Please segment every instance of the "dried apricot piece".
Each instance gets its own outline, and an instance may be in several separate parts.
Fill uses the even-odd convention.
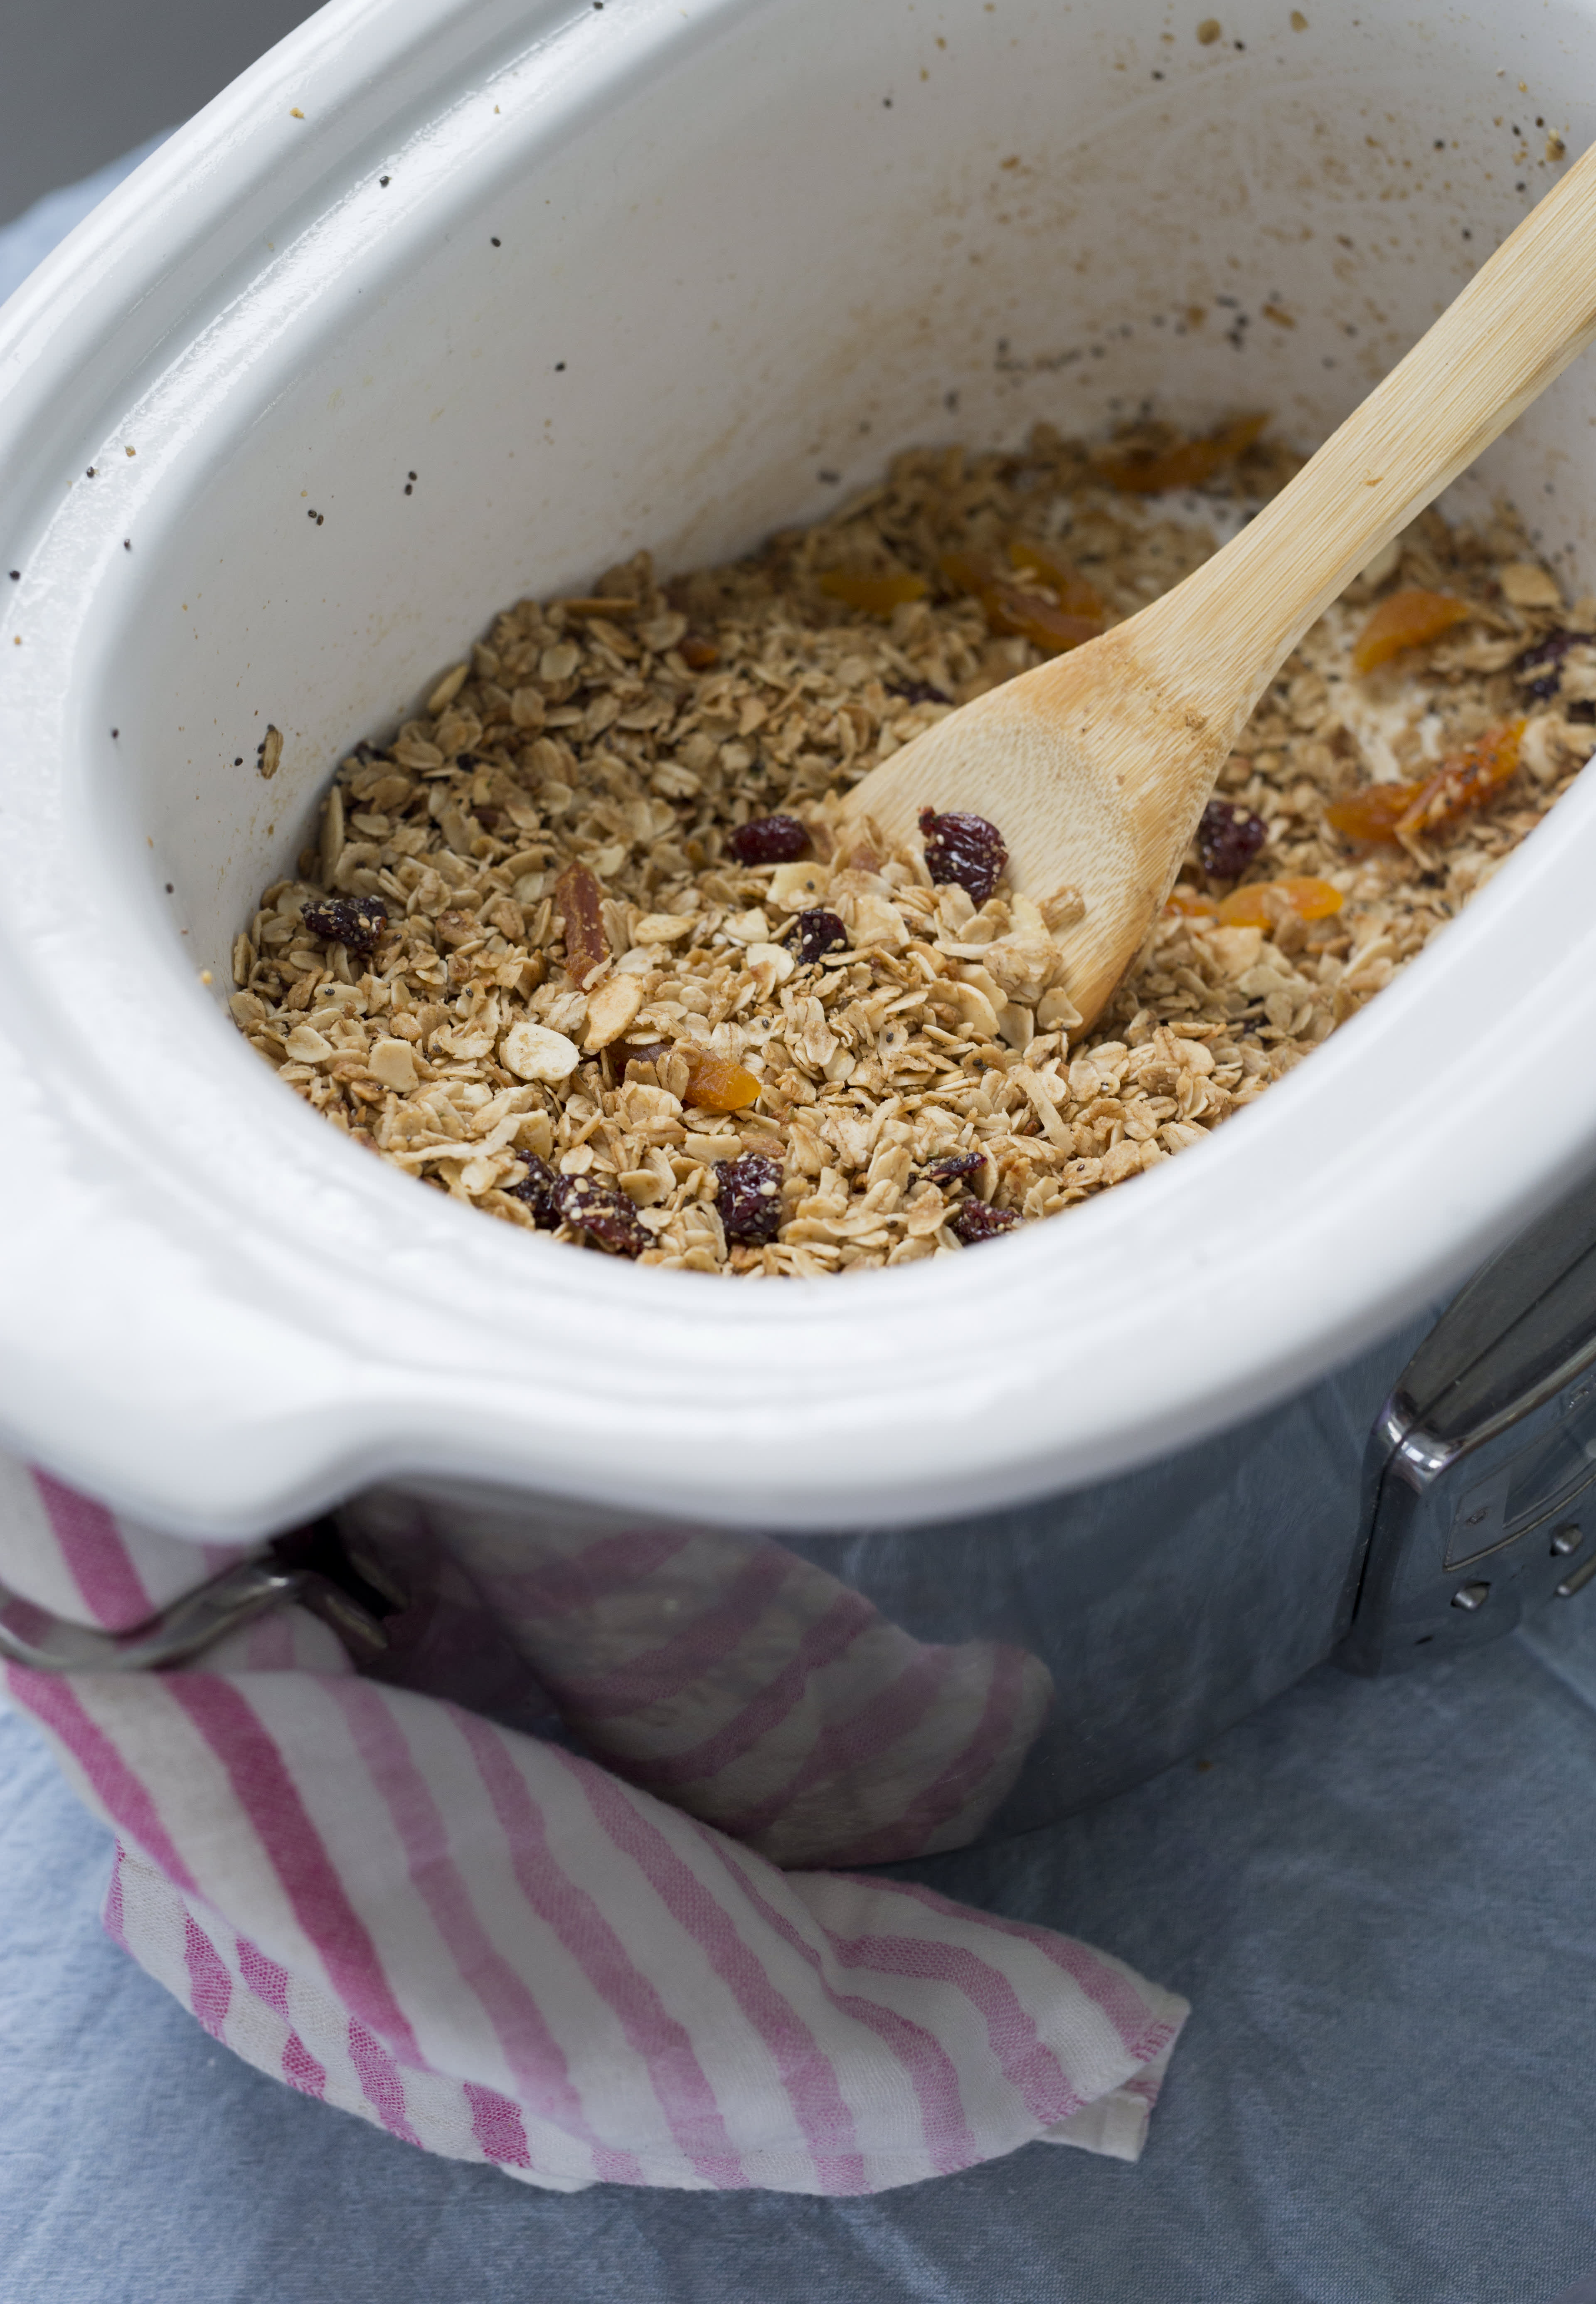
[[[1354,648],[1353,661],[1356,672],[1366,674],[1404,649],[1430,642],[1474,614],[1469,604],[1453,596],[1418,588],[1404,588],[1383,599],[1371,614]]]
[[[1164,911],[1166,916],[1216,919],[1219,916],[1219,907],[1214,899],[1188,886],[1176,886],[1166,901]]]
[[[1482,804],[1517,770],[1525,721],[1518,717],[1490,730],[1457,753],[1448,757],[1430,777],[1406,784],[1374,784],[1325,809],[1326,823],[1346,836],[1370,843],[1394,843],[1440,828]]]
[[[1021,572],[1038,576],[1054,593],[1059,608],[1070,615],[1102,620],[1106,614],[1105,604],[1097,590],[1081,572],[1050,545],[1018,537],[1011,540],[1008,551],[1011,564]]]
[[[997,580],[997,573],[990,563],[977,555],[962,551],[952,551],[940,555],[938,563],[939,572],[954,589],[978,597]]]
[[[1178,488],[1199,487],[1233,462],[1261,436],[1269,419],[1265,412],[1237,418],[1207,436],[1181,441],[1161,451],[1139,450],[1107,459],[1097,468],[1110,485],[1124,493],[1153,494]]]
[[[1343,894],[1327,880],[1313,876],[1282,877],[1272,885],[1284,894],[1299,917],[1308,921],[1331,917],[1344,908]]]
[[[998,583],[981,597],[989,622],[994,631],[1024,638],[1049,655],[1065,653],[1100,635],[1104,627],[1101,618],[1071,614],[1019,586]]]
[[[756,1102],[762,1089],[759,1080],[729,1059],[707,1050],[695,1048],[682,1043],[676,1052],[687,1057],[688,1072],[683,1104],[716,1113],[729,1113],[744,1109]]]
[[[1303,877],[1252,884],[1234,891],[1219,903],[1216,913],[1220,926],[1271,928],[1290,912],[1307,921],[1330,917],[1341,909],[1344,901],[1340,892],[1321,878]]]
[[[1375,784],[1325,809],[1325,822],[1347,838],[1372,843],[1395,842],[1398,825],[1420,787],[1410,784]]]
[[[1436,774],[1417,788],[1397,828],[1398,834],[1419,835],[1453,821],[1484,800],[1513,777],[1518,767],[1525,721],[1519,717],[1486,733],[1462,751],[1445,759]]]
[[[1103,628],[1100,616],[1073,614],[1018,585],[1009,582],[992,564],[975,555],[956,551],[941,556],[939,569],[944,579],[957,589],[978,598],[992,631],[1024,637],[1049,655],[1063,653],[1099,635]]]
[[[895,607],[924,598],[930,589],[925,578],[908,571],[869,572],[836,569],[821,573],[817,586],[823,593],[849,607],[885,619],[890,618]]]

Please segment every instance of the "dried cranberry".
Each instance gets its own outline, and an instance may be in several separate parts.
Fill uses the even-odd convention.
[[[964,887],[976,905],[984,904],[992,893],[1009,860],[1006,844],[994,825],[973,814],[955,812],[938,814],[929,808],[922,810],[918,824],[924,839],[926,867],[933,885],[958,884]]]
[[[621,1190],[587,1176],[561,1176],[554,1181],[549,1194],[550,1205],[558,1221],[587,1234],[588,1241],[609,1252],[634,1258],[650,1245],[650,1236],[638,1221],[633,1203]]]
[[[1558,693],[1560,684],[1562,659],[1572,647],[1587,636],[1558,629],[1518,656],[1513,668],[1518,676],[1538,666],[1548,667],[1541,676],[1527,683],[1524,691],[1527,699],[1543,702]]]
[[[838,915],[827,910],[817,908],[800,911],[798,919],[798,936],[795,948],[797,960],[801,966],[815,963],[829,951],[848,946],[849,934]]]
[[[783,1170],[781,1162],[771,1155],[748,1152],[733,1160],[716,1162],[716,1204],[728,1241],[739,1245],[761,1246],[775,1238],[781,1218],[781,1191]]]
[[[747,868],[790,862],[802,856],[809,845],[809,834],[806,826],[791,816],[778,814],[748,821],[731,834],[726,845],[734,860]]]
[[[334,896],[308,902],[301,910],[304,925],[326,943],[342,943],[352,956],[366,957],[372,953],[388,924],[387,908],[380,899],[367,896],[350,897]]]
[[[985,1155],[978,1151],[967,1151],[945,1158],[930,1166],[925,1173],[928,1181],[939,1183],[947,1183],[970,1175],[984,1165]]]
[[[1262,847],[1267,838],[1267,826],[1257,814],[1218,798],[1210,800],[1200,819],[1197,834],[1199,854],[1204,871],[1215,879],[1237,879]]]
[[[1019,1225],[1023,1220],[1016,1212],[992,1207],[979,1199],[966,1199],[949,1220],[949,1229],[961,1244],[967,1247],[993,1238]]]
[[[519,1180],[502,1187],[506,1193],[523,1201],[530,1211],[538,1229],[555,1230],[561,1219],[554,1208],[553,1195],[560,1180],[549,1164],[536,1156],[527,1155],[526,1172]]]

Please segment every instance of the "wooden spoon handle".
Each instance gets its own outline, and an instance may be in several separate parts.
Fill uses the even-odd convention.
[[[1144,653],[1178,664],[1188,693],[1195,677],[1204,693],[1193,697],[1228,716],[1243,702],[1242,718],[1300,637],[1362,568],[1494,439],[1596,335],[1596,146],[1592,147],[1515,230],[1434,325],[1269,505],[1209,563],[1136,619]]]

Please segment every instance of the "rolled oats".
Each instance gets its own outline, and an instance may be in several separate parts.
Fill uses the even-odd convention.
[[[1260,702],[1181,876],[1188,908],[1161,918],[1110,1004],[1083,1040],[1057,940],[1084,912],[1073,887],[1033,902],[986,868],[1002,850],[928,805],[928,836],[893,852],[875,832],[842,831],[837,796],[942,715],[1042,659],[1011,614],[1023,585],[1055,615],[1081,603],[1034,588],[1064,557],[1115,622],[1178,580],[1213,551],[1220,500],[1230,519],[1288,478],[1295,460],[1238,425],[1244,452],[1198,494],[1127,496],[1124,475],[1180,468],[1177,436],[1149,423],[1090,451],[1040,426],[1021,454],[911,450],[866,497],[732,565],[660,582],[642,553],[577,599],[517,602],[385,744],[360,744],[341,766],[297,878],[270,886],[234,944],[234,1021],[283,1079],[336,1125],[412,1176],[504,1220],[672,1269],[810,1276],[950,1252],[1066,1208],[1191,1148],[1315,1047],[1442,928],[1565,790],[1596,742],[1596,603],[1570,607],[1507,512],[1475,536],[1426,514],[1372,564],[1305,638]],[[1490,805],[1406,848],[1344,842],[1323,812],[1365,784],[1419,778],[1507,716],[1526,714],[1520,773]],[[1361,677],[1352,650],[1373,608],[1404,586],[1445,589],[1468,609],[1443,638]],[[951,555],[1005,557],[1009,627],[943,575]],[[1265,927],[1206,918],[1220,868],[1257,885]],[[1272,893],[1290,875],[1331,885],[1340,910],[1309,920]],[[259,762],[271,774],[282,746],[273,727]]]

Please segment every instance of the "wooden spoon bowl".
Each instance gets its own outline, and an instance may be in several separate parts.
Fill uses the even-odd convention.
[[[1358,572],[1496,437],[1596,335],[1596,148],[1590,149],[1525,218],[1433,326],[1273,501],[1224,548],[1168,594],[1109,632],[959,708],[875,769],[848,796],[846,820],[870,815],[894,843],[913,835],[921,809],[971,811],[997,826],[1009,849],[1009,884],[1040,902],[1066,884],[1085,899],[1085,917],[1062,936],[1068,994],[1089,1027],[1133,959],[1173,884],[1215,781],[1263,690],[1304,633]]]

